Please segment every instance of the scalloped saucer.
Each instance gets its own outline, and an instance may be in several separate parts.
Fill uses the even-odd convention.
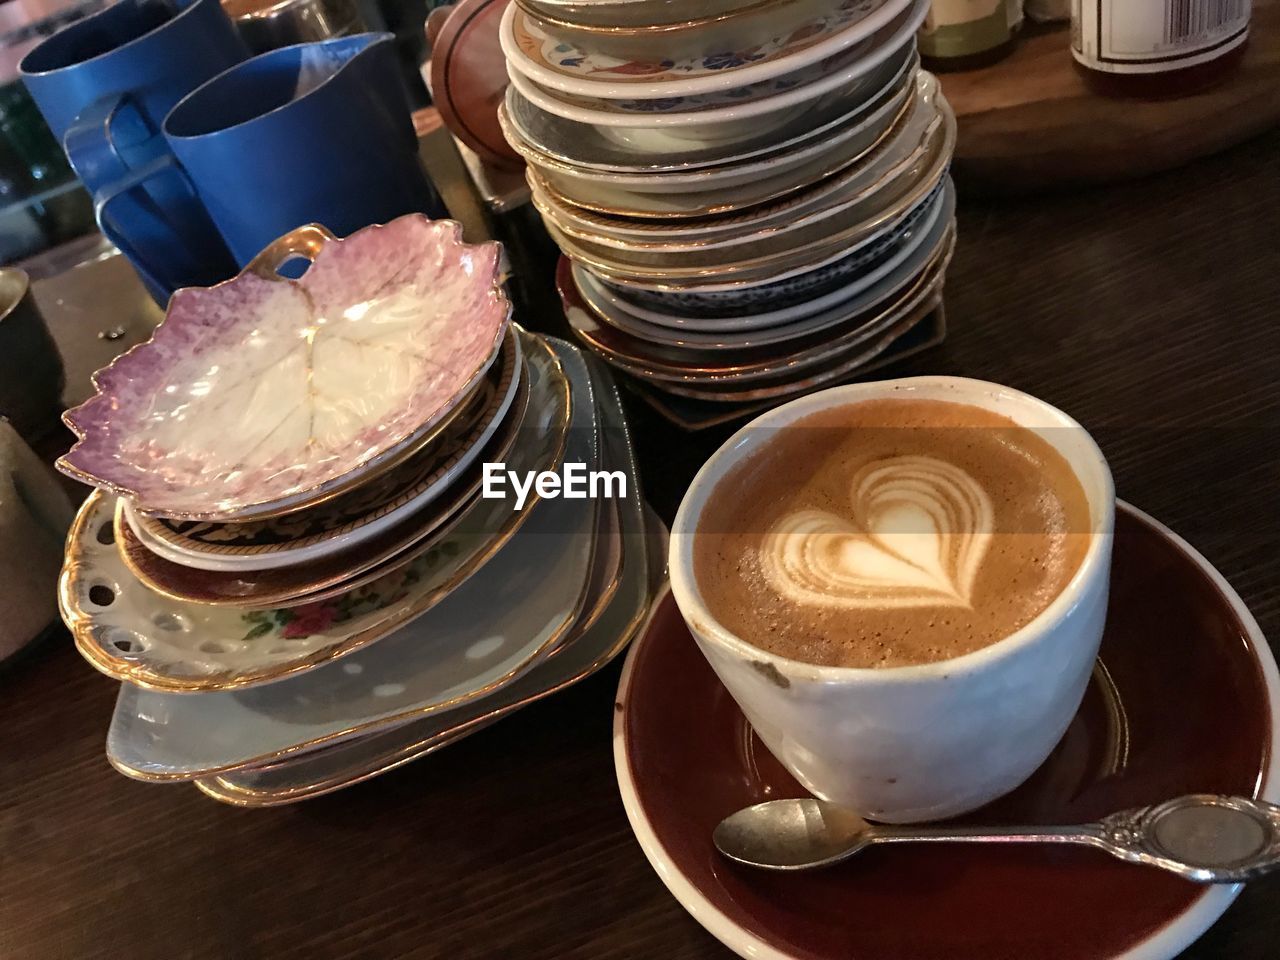
[[[644,626],[665,578],[666,531],[661,521],[645,512],[638,489],[632,487],[628,499],[615,501],[618,508],[609,537],[616,550],[612,593],[602,594],[598,583],[591,594],[604,598],[590,606],[560,647],[529,673],[497,694],[438,716],[417,720],[393,729],[262,766],[240,769],[196,781],[196,786],[212,797],[237,806],[273,806],[317,796],[358,783],[441,749],[542,698],[584,679],[611,661]],[[636,466],[617,390],[603,365],[592,361],[592,377],[596,380],[607,463],[637,477]]]
[[[858,956],[889,960],[944,960],[998,956],[1043,960],[1171,960],[1224,912],[1241,886],[1199,887],[1180,878],[1079,849],[994,845],[926,845],[878,849],[831,869],[783,875],[738,868],[720,859],[711,845],[711,830],[724,814],[766,799],[805,795],[754,734],[693,643],[673,600],[667,599],[629,654],[618,691],[613,751],[623,803],[640,845],[671,893],[708,931],[741,956],[759,960],[834,960]],[[1075,720],[1045,765],[1014,792],[963,820],[983,823],[1050,824],[1088,821],[1115,810],[1202,791],[1280,798],[1280,673],[1264,637],[1238,595],[1204,557],[1157,521],[1125,503],[1117,504],[1110,612],[1093,683]]]
[[[245,688],[292,677],[378,640],[438,604],[517,534],[532,510],[512,511],[504,501],[469,498],[459,513],[422,542],[355,579],[353,584],[300,604],[264,608],[230,604],[212,605],[167,597],[150,588],[129,570],[115,543],[112,504],[103,492],[94,492],[82,508],[69,535],[66,560],[59,583],[59,606],[80,652],[94,667],[116,679],[173,694]],[[568,385],[550,351],[530,342],[531,391],[540,419],[521,430],[522,441],[509,454],[509,468],[520,470],[556,469],[562,460],[569,428]]]
[[[107,739],[108,760],[124,774],[147,781],[181,781],[214,775],[233,768],[264,764],[481,701],[518,680],[558,648],[587,607],[595,559],[600,499],[544,498],[532,506],[519,534],[501,547],[484,566],[425,614],[374,643],[294,677],[244,690],[210,691],[197,696],[179,695],[122,684]],[[601,453],[594,392],[584,360],[568,344],[553,344],[571,378],[572,423],[566,460],[595,465]],[[494,500],[511,511],[511,500]]]
[[[338,239],[318,224],[304,225],[276,240],[233,279],[210,287],[177,290],[153,336],[93,375],[96,394],[63,415],[78,441],[56,465],[69,476],[131,498],[138,513],[155,516],[216,521],[260,518],[322,502],[416,453],[441,421],[456,411],[498,355],[511,307],[499,283],[499,246],[465,244],[459,224],[412,214]],[[276,269],[296,256],[312,261],[299,281],[282,277]]]
[[[787,35],[740,52],[726,51],[715,55],[646,63],[624,60],[581,49],[534,24],[528,15],[513,2],[504,15],[499,34],[503,51],[516,70],[553,89],[570,94],[613,99],[674,99],[744,87],[796,72],[826,60],[864,40],[899,16],[913,0],[841,0],[822,16]]]
[[[272,518],[247,522],[179,521],[139,515],[126,498],[122,500],[124,519],[145,548],[166,560],[190,568],[229,572],[272,569],[307,562],[352,548],[416,514],[451,490],[503,425],[508,414],[517,419],[523,414],[524,368],[520,339],[512,324],[498,358],[472,396],[459,407],[461,411],[431,445],[392,470],[322,504]]]

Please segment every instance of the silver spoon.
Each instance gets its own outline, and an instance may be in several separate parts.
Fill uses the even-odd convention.
[[[902,826],[871,824],[846,809],[812,798],[770,801],[745,808],[722,820],[713,833],[713,844],[728,858],[741,864],[772,870],[801,870],[838,863],[877,843],[918,842],[1061,843],[1091,846],[1130,862],[1159,867],[1201,883],[1231,883],[1258,876],[1280,865],[1280,806],[1239,797],[1196,794],[1152,806],[1117,812],[1096,823],[1058,827],[1024,827]]]

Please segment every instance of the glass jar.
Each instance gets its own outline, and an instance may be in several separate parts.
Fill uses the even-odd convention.
[[[1251,13],[1251,0],[1072,0],[1072,54],[1091,87],[1104,94],[1150,98],[1171,97],[1191,93],[1224,79],[1240,64],[1247,40]]]
[[[918,46],[924,64],[934,72],[972,69],[994,63],[1012,51],[1017,33],[1022,21],[1023,0],[932,0],[930,10],[918,36]]]

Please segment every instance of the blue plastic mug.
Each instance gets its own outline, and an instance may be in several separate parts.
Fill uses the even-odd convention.
[[[169,151],[145,169],[97,193],[100,223],[118,228],[132,222],[152,177],[177,176],[198,196],[238,264],[244,266],[277,237],[307,223],[320,223],[338,236],[415,211],[438,217],[443,209],[418,160],[417,140],[391,34],[361,34],[271,50],[229,69],[189,94],[170,112],[162,127]],[[132,260],[147,267],[155,253],[130,244],[123,248]]]
[[[19,65],[24,83],[91,194],[155,163],[168,150],[160,129],[172,106],[204,82],[247,58],[249,52],[217,0],[121,0],[98,13],[70,24],[29,52]],[[155,249],[177,233],[184,242],[165,257],[149,257],[149,269],[139,269],[145,282],[161,302],[175,286],[216,281],[234,270],[234,262],[199,200],[184,181],[173,176],[152,178],[137,200],[139,213],[123,232],[100,223],[111,240],[140,248]]]

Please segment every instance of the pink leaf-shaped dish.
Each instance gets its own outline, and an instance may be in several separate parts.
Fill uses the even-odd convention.
[[[499,246],[464,244],[458,223],[410,215],[337,240],[316,226],[302,227],[277,241],[238,276],[214,287],[179,289],[151,339],[122,355],[95,376],[96,395],[63,416],[80,440],[57,465],[66,474],[131,497],[142,514],[220,521],[262,515],[311,503],[402,456],[462,401],[496,356],[511,308],[498,283]],[[281,261],[301,253],[314,261],[299,281],[286,280],[274,272]]]

